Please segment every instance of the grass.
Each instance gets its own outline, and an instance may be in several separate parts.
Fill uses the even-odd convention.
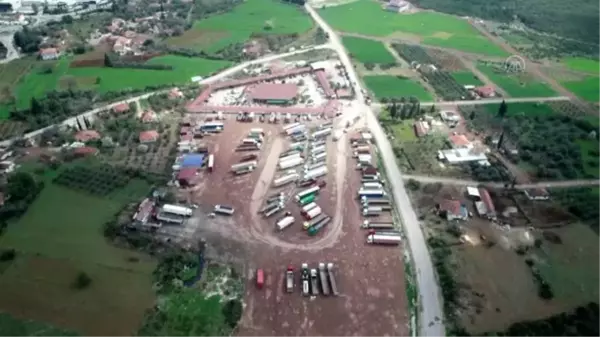
[[[548,105],[546,104],[533,103],[529,102],[518,103],[520,102],[515,102],[513,103],[507,103],[507,112],[506,116],[525,115],[529,116],[544,115],[554,114],[557,112]],[[494,115],[498,113],[499,108],[500,104],[485,104],[484,107],[486,111]]]
[[[530,78],[528,78],[526,74],[509,74],[498,71],[491,66],[479,63],[476,67],[493,82],[505,91],[512,97],[549,97],[557,95],[548,85],[542,82],[537,82]]]
[[[353,58],[363,63],[386,64],[391,64],[396,63],[396,59],[394,57],[382,42],[366,39],[354,37],[346,37],[341,38],[345,47]]]
[[[422,101],[432,101],[432,95],[423,88],[420,84],[408,79],[400,77],[388,75],[377,75],[375,76],[366,76],[363,78],[367,86],[374,94],[377,99],[386,98],[397,98],[413,96]]]
[[[456,49],[464,51],[492,56],[507,56],[508,54],[483,36],[465,20],[451,15],[433,12],[420,12],[412,14],[401,14],[389,12],[382,9],[381,3],[370,0],[360,0],[348,4],[324,8],[319,11],[321,15],[334,29],[345,32],[376,36],[388,36],[398,31],[411,34],[420,37],[423,43],[438,46]]]
[[[142,321],[144,310],[152,306],[154,299],[151,283],[151,275],[156,262],[142,254],[115,247],[108,243],[102,235],[102,225],[116,214],[126,203],[137,199],[148,191],[149,187],[145,182],[134,180],[126,187],[103,199],[48,183],[23,217],[9,226],[6,232],[0,239],[0,248],[15,248],[19,255],[0,276],[0,311],[11,312],[38,321],[48,322],[56,326],[86,334],[101,335],[128,335],[134,333]],[[71,284],[79,272],[86,272],[93,279],[90,287],[83,290],[73,290]],[[49,173],[45,177],[50,180],[53,175]]]
[[[576,142],[580,149],[582,157],[583,165],[583,169],[585,173],[598,178],[600,175],[599,171],[600,163],[598,157],[593,154],[594,152],[599,150],[599,144],[596,140],[584,139],[580,139],[576,141]]]
[[[69,331],[60,329],[41,323],[29,320],[21,320],[4,313],[0,313],[0,335],[5,336],[71,336],[76,335]]]
[[[15,89],[15,94],[17,98],[17,108],[22,109],[29,107],[32,97],[42,97],[47,92],[56,89],[59,84],[59,79],[67,72],[69,65],[69,60],[65,58],[56,62],[54,61],[39,61],[35,66],[19,83]],[[53,72],[49,73],[44,73],[44,69],[51,68]]]
[[[579,97],[587,101],[592,102],[598,102],[600,99],[600,86],[598,77],[588,77],[584,79],[579,81],[572,81],[562,82],[565,88],[572,92]]]
[[[212,16],[206,19],[198,21],[194,24],[193,29],[210,34],[214,32],[224,33],[225,36],[212,38],[206,40],[195,46],[197,48],[204,48],[209,52],[214,52],[236,43],[242,43],[248,40],[253,33],[274,34],[298,34],[303,33],[311,29],[313,24],[307,13],[300,7],[274,0],[247,0],[226,13],[218,15]]]
[[[484,83],[472,73],[468,71],[459,71],[457,72],[450,73],[454,80],[461,85],[467,85],[482,86]]]
[[[569,68],[573,70],[590,73],[596,75],[600,72],[600,63],[598,60],[579,57],[567,57],[561,61]]]

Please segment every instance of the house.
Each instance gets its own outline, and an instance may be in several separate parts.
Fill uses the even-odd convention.
[[[340,88],[335,91],[337,98],[342,99],[350,99],[353,97],[353,93],[351,89],[344,88]]]
[[[156,121],[157,118],[155,113],[151,111],[145,111],[141,116],[141,118],[142,122],[146,123],[150,123]]]
[[[448,140],[453,149],[469,149],[473,148],[473,144],[469,140],[464,134],[452,134],[454,135],[449,136]]]
[[[139,136],[139,140],[141,144],[155,142],[157,141],[159,137],[159,133],[155,130],[148,130],[150,131],[146,131],[140,132]]]
[[[113,112],[118,113],[124,113],[129,111],[130,109],[129,105],[126,103],[122,103],[117,105],[112,108]]]
[[[402,12],[406,11],[410,8],[410,4],[406,1],[402,0],[390,0],[386,6],[386,10],[388,11],[395,12]]]
[[[481,199],[481,201],[474,202],[477,209],[478,213],[481,217],[486,217],[489,219],[496,219],[496,212],[494,204],[490,195],[488,191],[483,188],[479,188],[479,192]]]
[[[180,185],[183,186],[194,186],[198,181],[198,172],[197,168],[189,167],[185,168],[183,168],[178,172],[177,179]]]
[[[99,151],[98,149],[93,147],[84,146],[82,147],[78,147],[73,150],[73,154],[78,157],[95,156]]]
[[[97,140],[101,138],[101,136],[97,131],[93,130],[82,130],[78,132],[77,132],[74,137],[77,141],[85,143],[86,142],[94,140]]]
[[[418,137],[422,137],[428,134],[430,129],[430,128],[427,122],[423,121],[416,121],[414,124],[415,135]]]
[[[490,97],[494,97],[495,95],[495,88],[492,86],[489,85],[485,86],[477,87],[473,90],[481,97],[487,98]]]
[[[529,200],[549,200],[550,196],[549,192],[545,189],[541,188],[535,188],[537,189],[533,189],[525,190],[523,191],[526,196]]]
[[[180,88],[174,88],[170,90],[168,95],[169,99],[179,99],[184,97],[183,93],[178,89]]]
[[[137,211],[134,215],[133,218],[134,222],[138,223],[139,224],[146,224],[151,217],[153,209],[154,211],[155,203],[149,198],[145,198],[139,205]]]
[[[132,42],[131,39],[124,37],[120,36],[115,39],[115,41],[113,45],[113,51],[118,54],[123,55],[130,51]]]
[[[471,199],[477,201],[481,200],[481,196],[478,188],[470,186],[468,186],[467,189],[467,196]]]
[[[115,33],[116,32],[122,27],[126,24],[125,20],[118,18],[114,18],[111,23],[107,28],[111,33]]]
[[[445,217],[448,221],[457,220],[466,220],[468,217],[468,211],[466,207],[462,205],[460,201],[456,200],[451,200],[447,199],[442,201],[442,202],[438,204],[438,215]]]
[[[252,40],[245,45],[243,49],[243,53],[248,56],[252,58],[253,58],[257,57],[261,55],[263,51],[263,47],[262,46],[258,41],[254,40]]]
[[[438,159],[446,162],[449,164],[461,164],[469,162],[477,162],[483,166],[488,166],[490,165],[484,152],[476,149],[470,148],[461,148],[457,149],[442,150],[438,151]]]
[[[39,50],[39,55],[42,60],[55,60],[59,58],[60,54],[59,50],[56,48],[43,48]]]

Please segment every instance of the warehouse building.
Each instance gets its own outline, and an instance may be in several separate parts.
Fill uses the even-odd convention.
[[[296,84],[290,83],[284,83],[280,84],[274,83],[262,83],[257,85],[249,92],[249,99],[255,103],[264,104],[287,105],[294,103],[298,94],[298,88]]]

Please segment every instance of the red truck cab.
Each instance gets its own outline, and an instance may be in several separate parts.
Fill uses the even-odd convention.
[[[264,273],[263,269],[257,269],[256,276],[256,285],[258,289],[262,289],[264,285]]]

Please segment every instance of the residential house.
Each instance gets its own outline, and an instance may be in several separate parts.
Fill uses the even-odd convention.
[[[550,199],[550,195],[548,191],[546,189],[542,188],[535,188],[537,189],[533,189],[525,190],[523,191],[526,196],[529,200],[537,200],[539,201],[544,200],[548,200]]]
[[[78,157],[95,156],[99,151],[97,148],[85,146],[81,146],[83,147],[78,147],[73,150],[73,154]]]
[[[115,39],[113,46],[113,51],[119,55],[123,55],[130,51],[132,43],[131,39],[125,37],[119,36]]]
[[[430,129],[430,127],[428,123],[424,121],[416,121],[414,124],[415,135],[418,137],[422,137],[428,134]]]
[[[128,112],[130,109],[129,105],[126,103],[123,103],[116,105],[112,108],[113,112],[121,114],[122,113]]]
[[[473,145],[471,141],[463,134],[454,134],[450,136],[449,136],[448,140],[453,149],[472,149]]]
[[[111,33],[115,33],[119,31],[125,24],[126,23],[125,20],[118,18],[114,18],[111,23],[107,28]]]
[[[335,91],[336,93],[337,98],[342,99],[350,99],[353,97],[353,93],[351,89],[347,88],[340,88]]]
[[[453,125],[455,126],[460,120],[460,118],[459,114],[454,111],[441,111],[440,114],[441,119],[452,126]]]
[[[157,118],[156,114],[152,111],[145,111],[141,116],[141,121],[145,123],[149,123],[153,122],[157,120]]]
[[[390,0],[386,6],[386,10],[388,11],[395,12],[402,12],[407,11],[410,7],[410,3],[404,0]]]
[[[139,142],[143,144],[148,143],[152,143],[157,141],[159,137],[159,133],[155,130],[148,130],[150,131],[146,131],[140,132],[139,137]]]
[[[461,164],[469,162],[477,162],[483,166],[490,166],[486,155],[481,149],[467,148],[459,148],[457,149],[452,149],[442,150],[438,151],[438,159],[446,162],[449,164]]]
[[[183,168],[178,172],[177,179],[180,185],[183,186],[194,186],[198,181],[198,172],[197,168],[191,167],[186,167],[188,168]]]
[[[494,87],[490,85],[486,85],[486,86],[477,87],[474,89],[475,93],[481,97],[486,98],[495,96],[495,89]]]
[[[40,50],[39,55],[42,60],[55,60],[59,58],[60,54],[59,50],[56,48],[43,48],[41,49]]]
[[[462,205],[460,201],[456,200],[451,200],[447,199],[442,201],[442,202],[438,204],[438,214],[443,217],[445,217],[448,221],[457,220],[467,220],[468,216],[468,211],[466,207]]]
[[[168,97],[173,100],[175,99],[179,99],[184,97],[183,93],[178,89],[180,88],[175,87],[169,91]]]
[[[101,136],[97,131],[93,130],[84,130],[77,132],[74,137],[76,141],[82,142],[86,142],[94,140],[97,140],[101,138]]]
[[[482,217],[486,217],[491,220],[496,219],[496,213],[495,206],[489,193],[486,189],[480,187],[479,192],[481,199],[481,201],[474,202],[479,215]]]

